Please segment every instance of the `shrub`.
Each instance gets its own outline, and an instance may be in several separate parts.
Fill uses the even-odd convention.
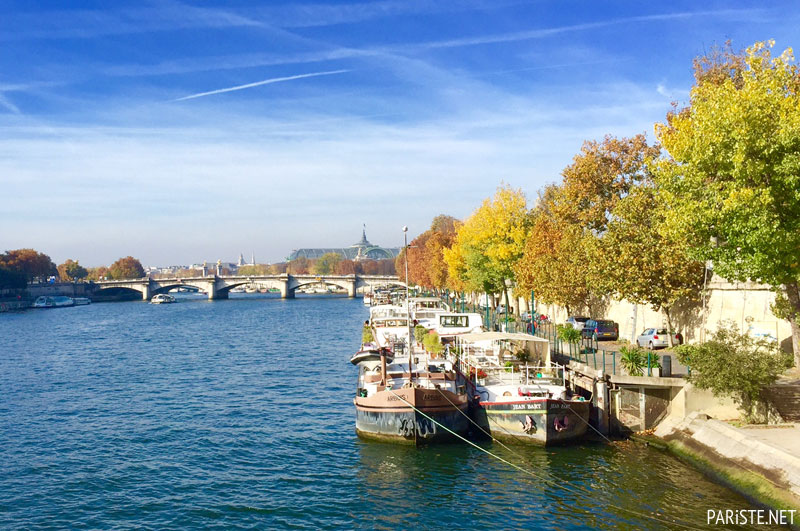
[[[645,352],[640,347],[630,347],[624,346],[620,348],[620,364],[630,376],[642,376],[644,373],[644,369],[647,365],[647,358]]]
[[[763,421],[765,413],[761,393],[765,387],[775,382],[780,374],[793,365],[793,356],[782,351],[777,343],[765,338],[756,339],[740,331],[734,322],[724,321],[713,335],[711,340],[701,345],[682,345],[676,348],[677,357],[680,362],[692,368],[692,373],[688,380],[700,388],[711,390],[715,396],[729,396],[737,403],[746,421],[751,422]]]
[[[581,338],[581,332],[571,326],[567,325],[558,325],[558,337],[562,340],[569,343],[574,343],[578,342]]]
[[[422,343],[423,339],[427,335],[428,331],[423,325],[417,325],[415,327],[413,333],[414,333],[414,337],[417,343]]]
[[[362,331],[362,344],[371,343],[374,341],[374,338],[371,327],[369,325],[365,324]]]
[[[425,335],[422,342],[425,350],[433,354],[440,354],[443,350],[443,346],[440,341],[440,338],[437,332],[433,331],[429,331],[431,332]]]

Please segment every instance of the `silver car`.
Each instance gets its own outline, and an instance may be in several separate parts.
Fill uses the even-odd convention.
[[[651,350],[658,348],[669,347],[669,338],[666,328],[647,328],[641,335],[637,337],[636,342],[639,347],[645,347]],[[673,345],[679,345],[682,343],[682,336],[679,334],[673,334]]]
[[[573,328],[579,331],[583,329],[586,323],[589,319],[588,317],[576,316],[570,316],[566,321],[566,325],[571,325]]]

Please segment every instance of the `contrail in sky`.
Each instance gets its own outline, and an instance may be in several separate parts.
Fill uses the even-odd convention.
[[[268,84],[312,77],[339,74],[349,72],[351,70],[336,70],[334,71],[327,71],[303,74],[293,76],[273,78],[252,83],[231,87],[205,92],[195,94],[179,98],[171,101],[181,101],[193,99],[205,96],[229,92],[236,91]]]

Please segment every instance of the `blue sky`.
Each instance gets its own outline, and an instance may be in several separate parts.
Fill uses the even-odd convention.
[[[34,247],[59,262],[71,257],[88,266],[106,265],[129,253],[148,265],[186,264],[206,260],[235,260],[241,252],[260,261],[279,261],[295,247],[338,246],[357,242],[364,222],[371,241],[388,247],[402,244],[402,225],[417,235],[440,212],[464,218],[503,182],[522,188],[532,201],[543,184],[556,181],[584,140],[645,132],[652,140],[652,124],[663,119],[672,101],[685,102],[692,83],[691,58],[728,39],[741,48],[759,40],[776,39],[776,49],[799,45],[800,9],[795,2],[605,2],[494,0],[394,0],[363,2],[152,1],[118,2],[0,1],[0,250]]]

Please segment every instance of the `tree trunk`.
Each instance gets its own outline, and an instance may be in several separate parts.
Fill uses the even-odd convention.
[[[662,306],[662,310],[666,317],[667,323],[667,327],[668,343],[670,349],[674,347],[674,333],[673,333],[671,317],[670,312],[670,307]]]
[[[795,367],[800,367],[800,289],[797,282],[785,285],[785,292],[789,303],[793,311],[787,318],[790,323],[792,334],[792,343]]]

